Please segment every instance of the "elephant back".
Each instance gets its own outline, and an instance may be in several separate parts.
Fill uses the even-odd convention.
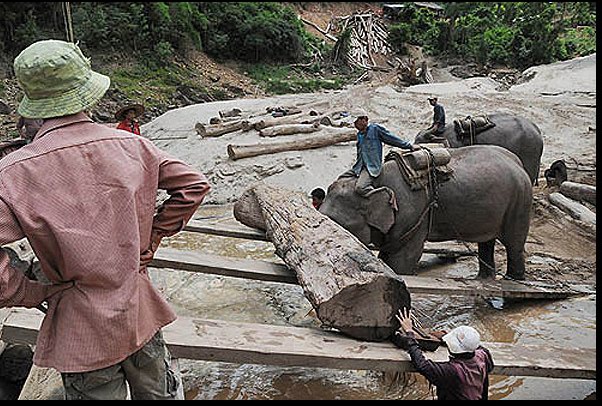
[[[450,179],[453,173],[453,169],[448,165],[451,161],[451,155],[447,148],[438,148],[432,149],[424,148],[417,151],[401,154],[393,149],[385,158],[385,162],[390,161],[395,162],[403,178],[412,190],[418,190],[425,189],[432,186],[433,182],[440,183],[444,182]]]
[[[473,145],[476,141],[475,138],[478,134],[496,126],[495,122],[492,122],[488,115],[473,116],[468,116],[464,118],[455,118],[453,121],[454,128],[458,140],[462,142],[468,141],[469,145]]]

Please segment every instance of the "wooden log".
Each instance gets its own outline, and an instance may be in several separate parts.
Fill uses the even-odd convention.
[[[265,117],[260,119],[243,121],[243,131],[257,130],[258,131],[271,127],[292,124],[308,124],[319,123],[325,125],[331,125],[330,119],[324,116],[306,115],[294,114],[296,115],[289,115],[281,117]]]
[[[231,144],[227,146],[228,156],[233,160],[262,155],[291,151],[296,151],[326,147],[332,145],[339,143],[352,141],[356,140],[356,136],[357,131],[350,129],[345,129],[337,131],[334,128],[327,131],[322,131],[314,136],[302,140],[298,140],[266,144],[238,145]]]
[[[407,154],[407,156],[411,165],[414,169],[419,170],[426,169],[434,164],[436,166],[447,165],[451,160],[451,156],[448,150],[444,148],[436,148],[434,149],[430,149],[430,151],[423,149]],[[431,153],[433,160],[435,162],[431,162]]]
[[[322,29],[316,24],[310,21],[303,18],[300,18],[302,22],[314,28],[328,39],[335,42],[335,43],[339,40],[334,36],[332,35],[327,32],[329,30],[324,30]]]
[[[300,367],[401,372],[416,372],[407,352],[399,349],[389,342],[366,343],[331,332],[313,328],[269,325],[263,324],[200,319],[180,316],[177,320],[163,329],[164,337],[171,354],[174,358],[241,364],[255,364],[285,367]],[[568,379],[597,379],[596,348],[562,348],[546,345],[517,345],[513,343],[484,342],[483,346],[489,349],[495,362],[492,375],[527,376]],[[43,314],[30,309],[15,309],[8,318],[0,338],[8,342],[35,345]],[[425,352],[426,358],[436,362],[448,361],[449,356],[447,350],[441,346],[436,352]]]
[[[263,184],[259,184],[248,190],[259,206],[266,226],[268,236],[275,246],[277,255],[296,273],[298,280],[318,317],[325,325],[336,329],[352,337],[372,341],[389,339],[397,328],[395,314],[402,307],[411,308],[410,296],[403,279],[392,270],[349,232],[310,206],[305,196]],[[237,218],[241,218],[239,210],[241,205],[240,199],[233,208]],[[243,218],[244,225],[254,224],[255,220],[246,223]]]
[[[228,111],[219,111],[219,115],[222,119],[227,118],[240,117],[242,112],[243,111],[237,108],[234,108]]]
[[[563,211],[568,214],[573,218],[583,222],[587,224],[595,226],[596,224],[596,214],[594,213],[588,208],[580,203],[561,194],[556,192],[549,195],[548,200],[554,205],[559,208]]]
[[[262,137],[271,137],[291,135],[298,134],[304,134],[313,133],[321,130],[320,123],[315,123],[313,124],[301,124],[283,125],[266,128],[260,131],[259,134]]]
[[[561,184],[560,189],[560,193],[569,198],[579,201],[584,201],[596,206],[596,187],[594,186],[578,183],[566,181]]]
[[[243,124],[241,120],[239,121],[231,122],[210,126],[206,126],[201,123],[196,123],[195,128],[199,136],[203,138],[208,137],[217,137],[233,132],[243,129]]]

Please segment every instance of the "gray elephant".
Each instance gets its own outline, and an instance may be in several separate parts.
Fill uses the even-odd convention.
[[[355,192],[355,178],[341,178],[330,185],[326,198],[319,210],[352,233],[366,245],[373,244],[380,250],[379,257],[398,274],[413,274],[423,251],[425,241],[436,241],[459,240],[478,243],[479,267],[479,278],[495,277],[494,250],[496,239],[505,246],[507,255],[507,277],[522,281],[525,272],[524,247],[529,230],[532,199],[532,185],[517,156],[500,146],[474,146],[448,150],[452,158],[448,165],[453,171],[451,179],[439,184],[437,204],[430,211],[426,209],[432,200],[424,190],[413,190],[401,175],[396,161],[386,161],[375,186],[380,188],[367,197],[362,197]],[[395,201],[391,199],[390,190],[394,191]]]
[[[533,184],[537,184],[540,168],[543,149],[543,139],[540,129],[531,121],[525,118],[515,115],[499,112],[487,115],[490,121],[496,125],[475,136],[474,144],[498,145],[505,148],[516,154],[520,159]],[[470,145],[470,137],[462,140],[458,139],[454,126],[448,124],[441,136],[448,142],[451,148],[456,148]],[[427,132],[420,132],[415,139],[414,143],[418,144],[432,142]]]

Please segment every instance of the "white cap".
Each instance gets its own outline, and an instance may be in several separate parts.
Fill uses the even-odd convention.
[[[467,326],[461,326],[454,329],[443,337],[442,339],[446,344],[451,354],[472,353],[480,346],[480,335],[474,328]]]

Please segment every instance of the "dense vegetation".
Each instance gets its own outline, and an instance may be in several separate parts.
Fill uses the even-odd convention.
[[[72,23],[75,36],[83,49],[109,51],[131,51],[154,55],[156,60],[162,60],[175,52],[185,52],[191,47],[221,58],[231,58],[249,62],[288,62],[301,60],[310,41],[292,9],[273,2],[120,2],[72,2],[71,7]],[[22,2],[18,3],[0,3],[0,24],[5,28],[0,34],[0,52],[14,54],[36,40],[46,38],[66,38],[62,2]]]
[[[429,9],[408,6],[399,17],[400,22],[393,25],[390,30],[390,41],[400,51],[404,51],[404,44],[408,43],[422,46],[432,54],[461,57],[483,64],[497,64],[521,68],[590,54],[596,51],[596,2],[450,2],[442,4],[445,12],[439,16]]]
[[[320,63],[308,64],[309,56],[317,51],[326,57],[330,50],[319,40],[307,33],[295,13],[286,3],[260,2],[70,2],[73,34],[87,55],[94,55],[93,64],[106,55],[110,61],[124,61],[111,74],[118,88],[129,96],[139,87],[137,97],[152,97],[139,89],[144,89],[151,93],[158,89],[168,97],[178,85],[197,86],[194,77],[180,64],[174,64],[174,58],[186,57],[192,50],[203,51],[215,59],[235,61],[266,91],[276,93],[313,91],[322,88],[339,88],[345,80],[353,80],[352,75],[323,78]],[[596,50],[596,2],[443,2],[444,13],[437,15],[428,9],[414,7],[412,2],[405,2],[408,6],[390,30],[390,41],[397,50],[403,52],[406,43],[419,45],[432,54],[492,65],[496,64],[519,68],[590,54]],[[7,66],[20,51],[36,40],[52,38],[66,39],[64,2],[0,2],[0,60]],[[218,98],[215,90],[198,89]],[[290,64],[304,65],[302,73]]]

